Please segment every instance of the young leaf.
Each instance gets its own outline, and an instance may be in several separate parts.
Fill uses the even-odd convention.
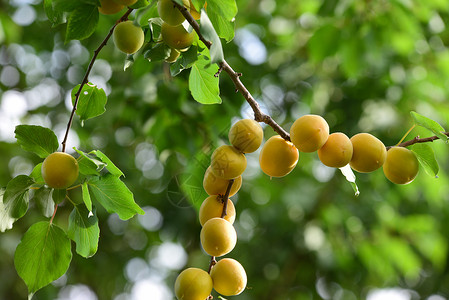
[[[207,0],[207,15],[209,16],[210,20],[218,35],[219,36],[229,42],[234,38],[234,19],[238,11],[237,6],[235,0]]]
[[[73,149],[80,154],[80,158],[78,159],[79,171],[81,174],[86,175],[100,175],[100,171],[104,168],[106,164],[101,161],[90,156],[82,151],[75,148]]]
[[[32,184],[34,184],[34,180],[30,177],[25,175],[19,175],[11,180],[7,185],[3,198],[3,204],[5,205],[5,209],[12,218],[19,219],[25,214],[28,209],[29,197],[29,189]]]
[[[126,220],[132,217],[137,213],[144,214],[144,212],[134,201],[133,194],[119,178],[111,174],[107,174],[104,176],[91,178],[88,182],[89,190],[96,201],[98,201],[109,213],[117,213],[122,220]]]
[[[204,10],[201,10],[201,22],[200,33],[204,36],[206,40],[210,41],[212,44],[210,48],[211,63],[218,63],[223,61],[224,59],[223,51],[220,39],[211,22]]]
[[[18,219],[11,217],[11,216],[6,206],[4,205],[3,200],[5,189],[0,189],[0,232],[4,232],[7,230],[12,228],[14,222]]]
[[[47,16],[53,27],[60,24],[65,23],[64,13],[65,12],[61,10],[56,8],[53,0],[44,0],[44,9]]]
[[[16,249],[14,261],[17,272],[27,285],[29,293],[33,293],[60,277],[67,271],[72,257],[70,240],[62,229],[49,222],[39,222],[32,225],[25,234]]]
[[[360,195],[360,192],[356,183],[356,179],[355,175],[349,165],[349,164],[341,168],[340,169],[340,170],[345,177],[346,179],[351,185],[355,193],[355,195],[356,197]]]
[[[123,172],[118,168],[115,165],[106,155],[99,150],[95,150],[90,152],[90,153],[96,155],[102,162],[106,164],[106,169],[112,174],[118,177],[124,176]]]
[[[36,204],[36,205],[44,216],[48,218],[50,218],[53,214],[55,208],[55,204],[52,197],[52,188],[42,187],[40,188],[34,192],[33,200]]]
[[[446,142],[447,142],[448,138],[445,134],[444,135],[445,130],[440,124],[433,120],[419,114],[413,111],[409,112],[414,120],[415,124],[423,127],[431,131],[432,132],[442,140]]]
[[[107,100],[106,94],[103,89],[99,88],[95,85],[90,83],[84,85],[82,90],[80,96],[76,112],[80,119],[82,121],[98,116],[102,114],[106,111],[105,107]],[[78,91],[81,85],[77,85],[72,91],[71,95],[72,97],[72,105],[75,101],[75,95]]]
[[[191,68],[191,72],[189,78],[189,88],[191,92],[194,99],[200,103],[205,104],[210,104],[221,103],[221,99],[219,96],[219,81],[218,77],[213,76],[218,72],[218,65],[210,65],[210,61],[206,60],[205,56],[200,56],[199,58]]]
[[[82,204],[75,206],[69,217],[68,234],[69,238],[73,240],[76,244],[76,252],[80,255],[86,258],[93,256],[96,252],[98,248],[99,235],[100,231],[98,224],[98,220],[95,209],[91,215],[91,212]]]
[[[431,176],[433,176],[437,177],[437,175],[439,171],[439,166],[437,161],[436,160],[435,155],[433,150],[429,145],[421,143],[419,143],[411,146],[411,150],[415,153],[421,166],[424,168],[425,172]]]
[[[93,5],[84,4],[77,7],[70,15],[68,19],[67,27],[67,31],[65,41],[66,43],[71,40],[75,39],[80,40],[87,38],[94,32],[97,26],[99,18],[99,14],[98,7]]]
[[[34,179],[36,183],[40,183],[44,184],[45,183],[43,178],[42,175],[41,169],[42,167],[42,163],[38,163],[33,169],[30,175],[30,177]]]
[[[83,201],[85,205],[89,211],[90,213],[92,210],[92,203],[88,188],[87,182],[84,182],[82,185],[82,195]]]
[[[57,138],[53,131],[47,128],[39,126],[31,125],[18,125],[15,129],[15,136],[19,145],[25,150],[37,154],[39,157],[44,158],[58,149],[59,145]]]

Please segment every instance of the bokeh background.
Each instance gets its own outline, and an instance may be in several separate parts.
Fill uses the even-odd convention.
[[[258,152],[247,155],[248,165],[241,190],[232,200],[236,203],[238,244],[228,256],[239,260],[248,272],[248,289],[234,299],[295,299],[376,300],[449,299],[448,239],[449,235],[449,147],[440,140],[431,144],[441,168],[437,179],[421,170],[416,180],[408,186],[396,186],[388,181],[381,170],[368,174],[356,174],[360,197],[355,197],[352,188],[339,171],[321,165],[316,154],[302,154],[295,170],[285,178],[271,180],[258,167]],[[238,0],[235,40],[223,45],[226,59],[235,70],[243,73],[242,80],[266,112],[287,130],[296,118],[307,113],[321,114],[328,122],[332,132],[341,131],[350,136],[359,132],[371,132],[388,145],[395,145],[412,125],[410,111],[416,111],[449,127],[449,7],[446,0],[300,0]],[[167,63],[145,61],[141,55],[130,69],[123,71],[125,56],[108,43],[96,61],[90,80],[104,89],[108,95],[107,112],[81,125],[76,119],[68,141],[68,148],[76,147],[85,151],[99,149],[108,155],[126,175],[125,181],[146,213],[125,222],[99,208],[100,232],[99,250],[93,258],[85,259],[75,254],[68,272],[61,278],[36,293],[33,299],[76,299],[151,300],[173,299],[173,283],[180,271],[188,266],[207,268],[210,259],[200,248],[197,209],[206,196],[200,185],[212,151],[219,145],[227,143],[227,131],[235,120],[252,117],[251,111],[226,74],[220,76],[222,105],[203,106],[194,101],[188,90],[188,70],[171,79]],[[0,8],[0,187],[18,174],[29,174],[40,158],[22,150],[14,141],[14,127],[19,124],[34,124],[52,128],[61,140],[69,116],[71,89],[80,82],[92,54],[120,14],[100,17],[98,29],[88,40],[65,43],[65,24],[52,28],[46,18],[41,0],[1,0]],[[45,219],[32,202],[28,213],[15,223],[13,229],[0,234],[0,299],[27,299],[26,286],[14,270],[13,257],[15,248],[30,224]],[[58,211],[55,222],[65,229],[71,205],[66,202]],[[424,130],[414,129],[408,137],[432,135]],[[265,128],[265,138],[275,134],[271,128]],[[71,197],[79,197],[80,191],[74,190]]]

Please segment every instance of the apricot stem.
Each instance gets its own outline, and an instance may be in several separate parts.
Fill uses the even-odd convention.
[[[414,129],[416,125],[414,124],[406,133],[396,145],[397,146],[403,142],[403,141],[412,130]]]
[[[130,14],[134,10],[130,7],[125,14],[114,24],[105,38],[99,46],[94,52],[94,54],[89,64],[85,74],[83,78],[79,88],[75,95],[75,99],[74,103],[67,126],[64,138],[62,142],[62,152],[65,152],[68,135],[73,121],[74,115],[76,111],[82,89],[84,85],[88,83],[88,77],[92,69],[94,63],[98,55],[104,46],[105,46],[112,35],[116,25],[123,21],[127,20]]]
[[[416,136],[416,137],[412,139],[396,145],[396,146],[401,147],[407,147],[414,144],[421,143],[432,142],[435,140],[441,139],[437,136],[433,136],[425,138],[421,138],[418,136]],[[449,132],[445,132],[441,134],[443,134],[449,137]],[[393,147],[394,146],[389,146],[388,145],[387,150]]]

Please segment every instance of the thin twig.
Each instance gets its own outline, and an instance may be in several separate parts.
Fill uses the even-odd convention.
[[[437,136],[433,136],[425,138],[419,138],[419,136],[416,137],[411,140],[407,141],[406,141],[397,145],[396,146],[401,147],[406,147],[410,146],[414,144],[421,143],[432,142],[435,140],[441,139]],[[443,134],[449,137],[449,132],[444,132]],[[395,146],[387,146],[387,150]]]
[[[130,14],[134,10],[130,7],[125,14],[114,24],[105,38],[99,46],[94,52],[94,54],[89,64],[83,79],[78,90],[75,95],[75,99],[73,107],[67,126],[64,138],[62,142],[62,152],[65,152],[68,135],[73,121],[74,115],[77,109],[77,107],[81,93],[82,89],[83,89],[84,85],[88,83],[88,77],[92,69],[94,63],[99,53],[106,44],[112,35],[115,27],[117,24],[126,20],[127,20]]]
[[[236,179],[230,179],[225,193],[223,196],[223,208],[221,216],[221,218],[224,218],[227,214],[227,207],[229,199],[229,195],[233,184],[235,180]]]

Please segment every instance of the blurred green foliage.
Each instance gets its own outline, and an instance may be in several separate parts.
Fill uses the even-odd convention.
[[[249,154],[241,191],[232,199],[236,202],[238,244],[228,256],[240,261],[248,273],[248,288],[238,299],[368,299],[374,289],[398,287],[407,291],[412,299],[426,299],[435,294],[449,299],[448,239],[449,235],[449,158],[447,145],[438,140],[431,144],[441,168],[437,179],[422,171],[414,182],[406,186],[397,186],[389,182],[380,169],[371,174],[356,174],[361,193],[358,199],[340,172],[321,165],[316,154],[302,154],[295,170],[285,178],[271,180],[259,170],[257,153]],[[242,81],[266,111],[287,130],[296,118],[308,112],[322,115],[328,122],[332,132],[341,131],[350,136],[359,132],[371,132],[388,145],[395,145],[413,124],[409,112],[413,110],[437,121],[447,129],[449,122],[448,86],[449,70],[449,8],[445,0],[414,1],[274,0],[238,0],[235,40],[223,44],[225,58],[236,71],[243,73]],[[68,272],[62,279],[36,293],[34,299],[62,299],[70,286],[85,285],[100,299],[138,299],[136,290],[143,282],[156,284],[168,300],[177,274],[186,266],[207,268],[209,258],[200,250],[199,237],[200,227],[195,210],[206,196],[201,186],[203,173],[216,146],[227,142],[227,131],[236,119],[253,115],[225,73],[220,75],[220,92],[223,103],[219,105],[201,105],[193,100],[188,89],[189,70],[171,78],[169,64],[150,63],[139,55],[130,69],[123,71],[126,57],[109,43],[100,54],[89,80],[105,89],[108,96],[105,114],[81,124],[77,119],[67,148],[76,147],[86,152],[99,148],[126,174],[125,182],[147,214],[124,222],[98,207],[100,241],[97,254],[87,260],[75,254]],[[60,138],[69,117],[70,92],[81,80],[91,55],[120,15],[100,16],[98,27],[91,37],[81,42],[65,42],[65,24],[51,28],[40,0],[20,1],[13,0],[0,3],[0,186],[5,186],[13,176],[30,173],[34,165],[41,161],[37,156],[23,151],[13,139],[14,124],[33,124],[51,127]],[[36,221],[49,220],[33,207],[12,229],[0,235],[0,299],[26,299],[26,286],[14,270],[14,250],[24,232]],[[66,229],[71,207],[67,203],[59,208],[54,222]],[[417,128],[408,136],[430,136],[428,131]],[[71,197],[80,201],[81,189],[71,190]],[[274,134],[272,128],[265,128],[266,138]],[[168,245],[178,245],[175,251],[166,251]],[[188,254],[186,262],[179,246]]]

